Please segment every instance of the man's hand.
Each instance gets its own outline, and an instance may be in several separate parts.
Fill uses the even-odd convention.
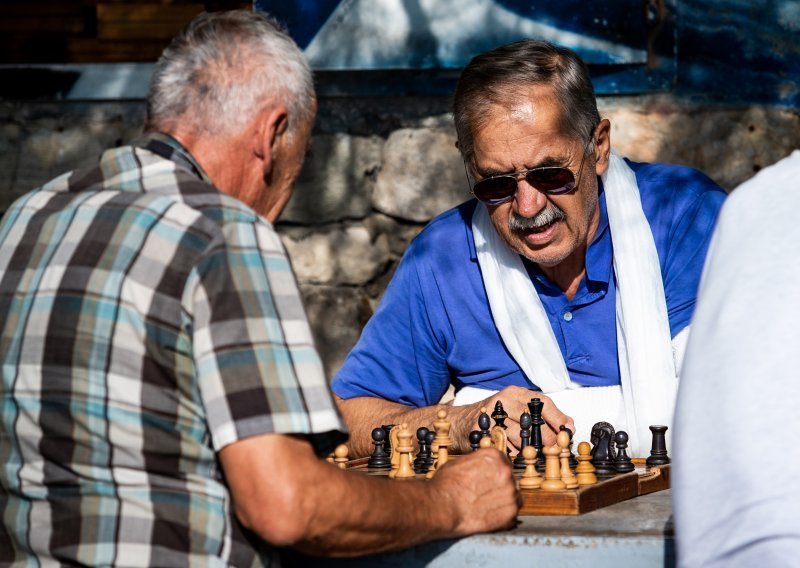
[[[454,534],[459,537],[480,532],[488,532],[512,528],[516,522],[516,517],[521,504],[521,498],[512,477],[512,470],[509,460],[498,451],[488,447],[447,462],[435,475],[433,483],[442,496],[433,507],[445,502],[453,506],[455,523]]]
[[[508,386],[491,397],[469,406],[474,409],[475,423],[472,429],[477,428],[477,419],[480,413],[480,408],[484,406],[491,417],[496,402],[500,401],[508,415],[506,422],[508,428],[506,432],[509,443],[518,449],[521,445],[519,420],[522,413],[529,412],[527,404],[532,398],[539,398],[544,404],[541,416],[546,423],[541,427],[543,444],[547,446],[556,444],[556,437],[561,425],[567,426],[574,434],[575,428],[573,419],[560,411],[549,397],[540,392],[517,386]]]

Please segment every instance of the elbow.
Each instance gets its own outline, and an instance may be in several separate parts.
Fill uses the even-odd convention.
[[[308,539],[311,530],[312,520],[312,515],[306,513],[308,508],[301,505],[303,497],[287,487],[280,498],[267,503],[255,499],[240,503],[235,503],[236,516],[244,527],[253,532],[261,539],[276,547],[294,547]]]

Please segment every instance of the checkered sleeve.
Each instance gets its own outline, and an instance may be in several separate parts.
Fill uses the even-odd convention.
[[[327,453],[335,444],[344,441],[346,429],[333,400],[311,333],[297,284],[281,241],[271,226],[261,219],[223,223],[221,231],[208,246],[188,280],[184,300],[193,330],[193,346],[196,371],[214,448],[218,451],[227,445],[243,438],[264,433],[307,434],[319,453]]]

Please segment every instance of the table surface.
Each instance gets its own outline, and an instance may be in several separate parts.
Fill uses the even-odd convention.
[[[473,536],[461,539],[428,543],[404,551],[336,562],[325,560],[325,566],[372,567],[416,567],[420,566],[469,568],[495,565],[499,562],[520,562],[517,566],[554,568],[571,567],[672,567],[675,563],[670,494],[669,489],[635,498],[579,516],[522,516],[517,527],[508,531]]]

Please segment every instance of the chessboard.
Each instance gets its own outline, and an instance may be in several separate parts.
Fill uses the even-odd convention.
[[[647,467],[642,459],[633,459],[635,467],[633,472],[619,474],[603,479],[592,485],[580,486],[576,489],[566,489],[558,491],[546,491],[539,489],[520,489],[522,505],[518,515],[525,516],[552,515],[580,515],[630,499],[670,488],[670,464]],[[374,470],[367,467],[368,457],[345,461],[345,469],[375,477],[388,477],[390,470]],[[426,481],[426,474],[415,474],[413,479],[417,481]],[[516,469],[514,475],[518,483],[522,472]],[[457,460],[459,455],[451,455],[450,460]]]
[[[628,435],[624,432],[615,432],[613,426],[605,422],[596,423],[592,429],[592,445],[585,441],[578,444],[578,458],[572,454],[572,433],[562,425],[555,446],[543,447],[540,428],[545,423],[541,418],[542,402],[535,397],[528,405],[530,411],[519,417],[521,449],[514,458],[507,442],[505,421],[508,416],[498,401],[492,416],[496,424],[491,428],[488,412],[482,407],[477,423],[480,430],[471,432],[469,438],[472,451],[492,446],[508,454],[513,466],[514,475],[522,500],[520,515],[579,515],[670,487],[670,471],[665,442],[666,426],[650,426],[653,436],[651,455],[647,460],[627,457]],[[450,426],[445,411],[440,410],[432,432],[423,426],[415,431],[420,448],[412,464],[413,436],[407,424],[382,426],[373,430],[372,437],[375,449],[372,456],[349,460],[347,446],[339,446],[329,460],[344,469],[372,476],[395,478],[400,482],[430,479],[438,468],[460,456],[448,454],[452,441],[449,436]]]

